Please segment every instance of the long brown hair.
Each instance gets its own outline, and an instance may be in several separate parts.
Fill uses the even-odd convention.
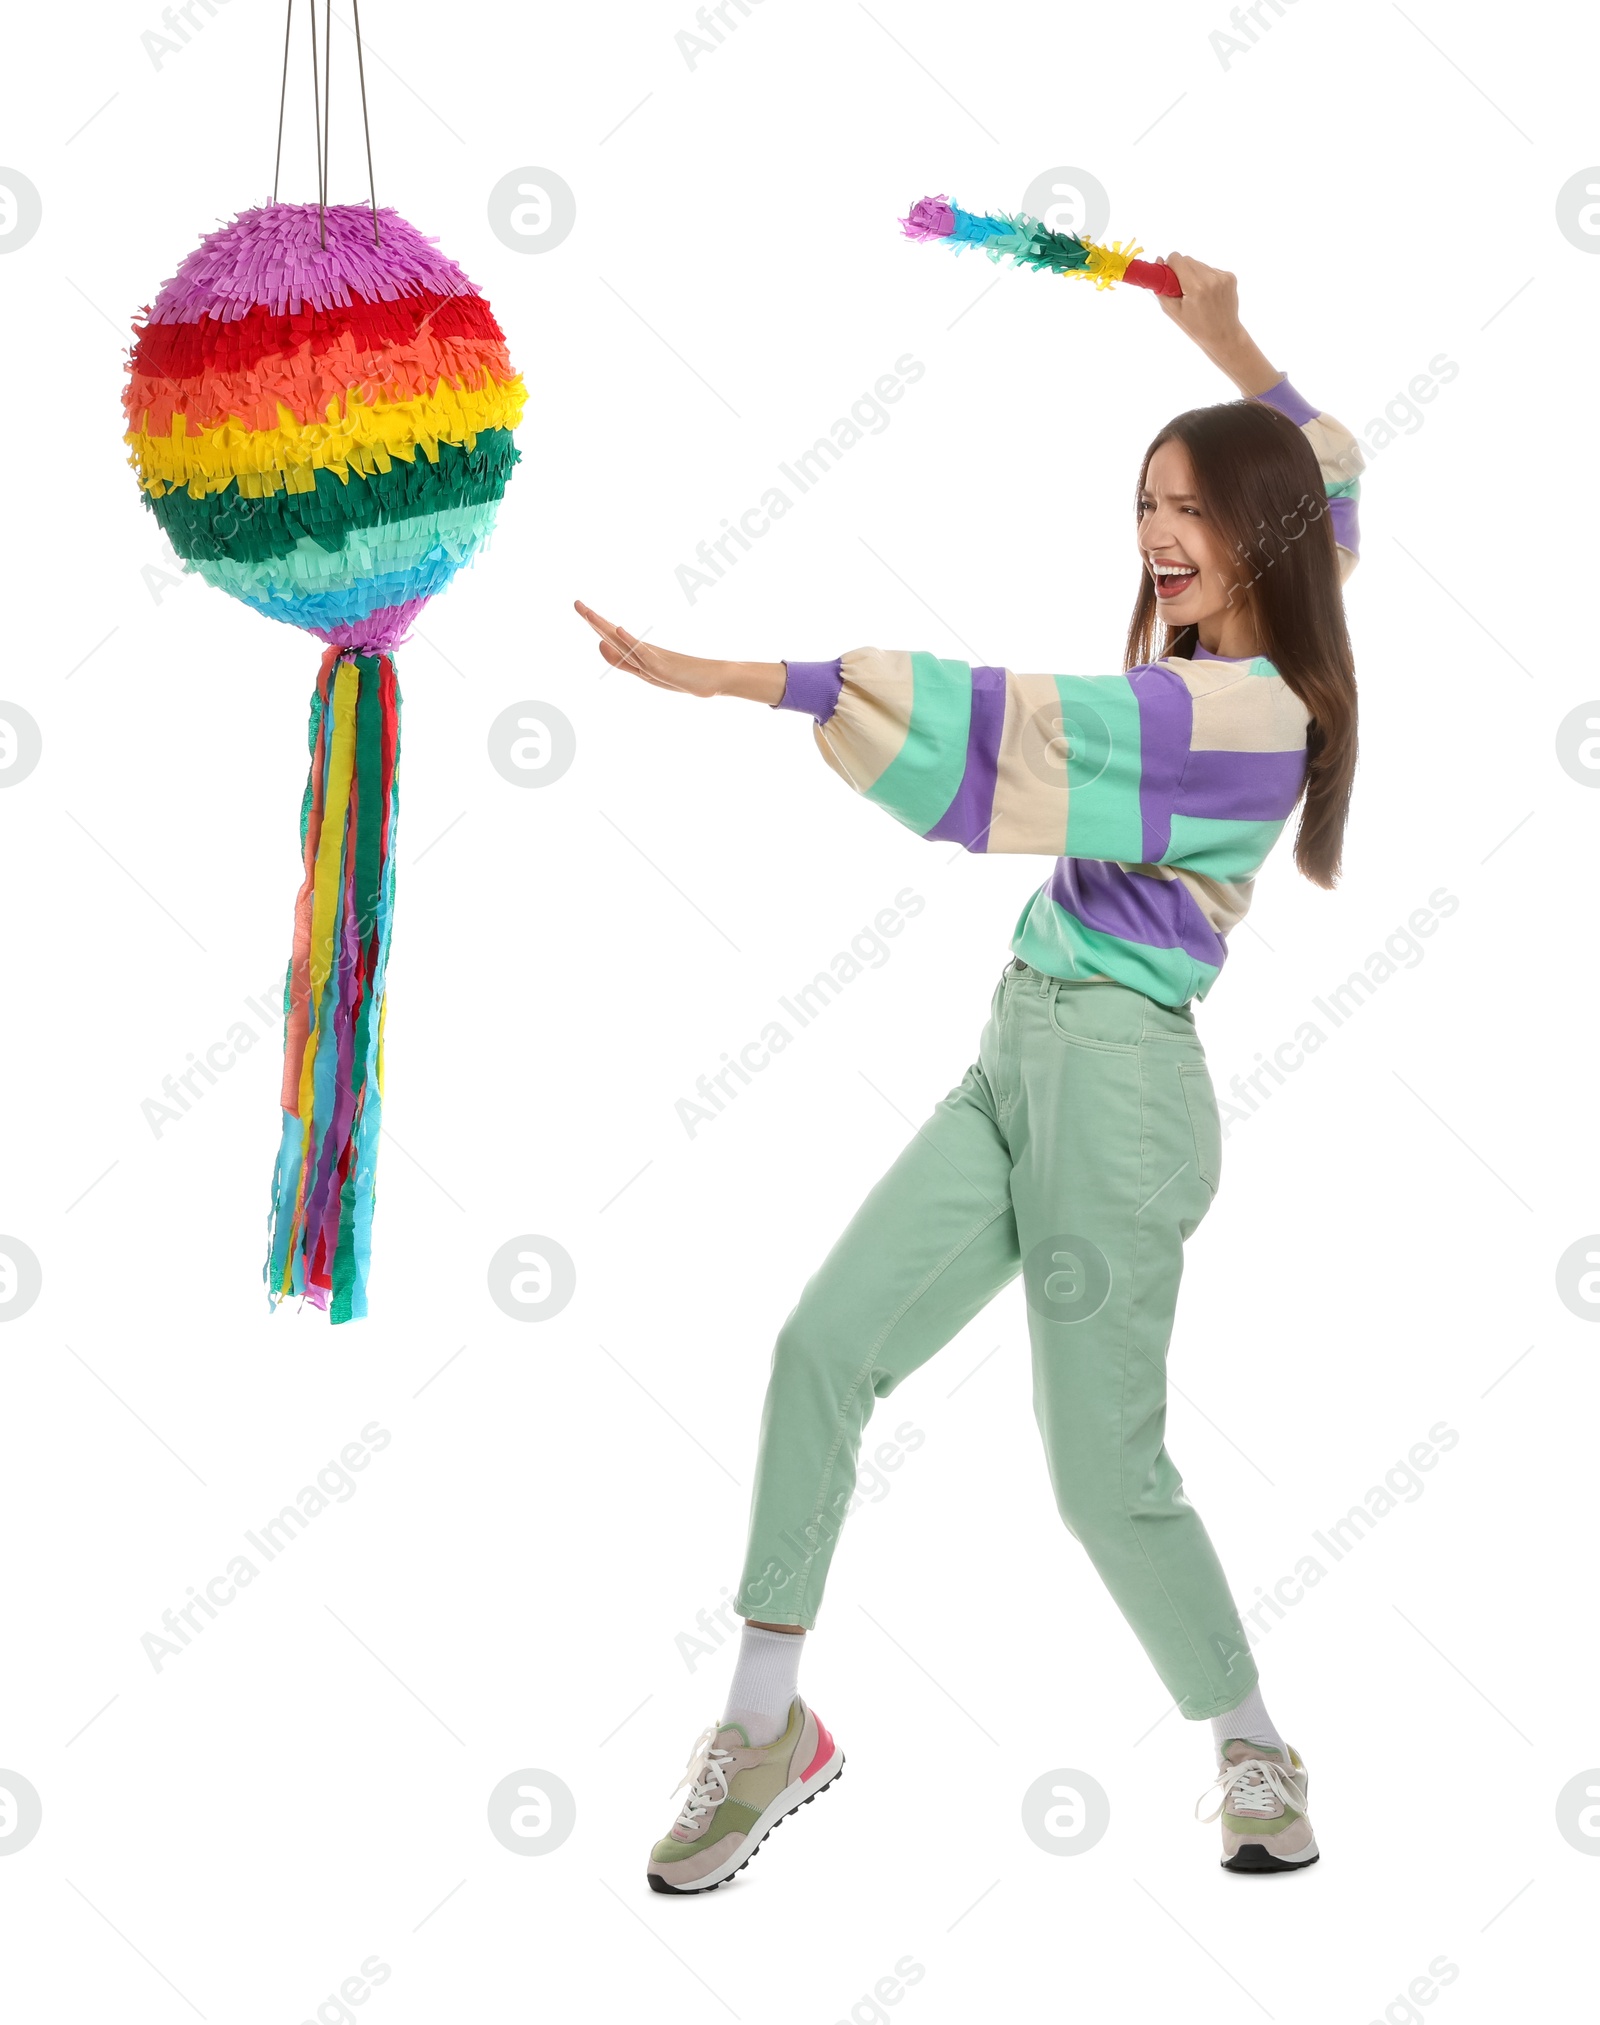
[[[1138,498],[1143,495],[1150,458],[1162,444],[1176,439],[1188,450],[1200,506],[1238,563],[1235,592],[1249,612],[1258,646],[1311,715],[1307,735],[1308,766],[1294,851],[1299,871],[1319,886],[1332,887],[1338,878],[1357,753],[1357,697],[1353,657],[1344,616],[1339,561],[1317,457],[1299,427],[1260,402],[1244,400],[1187,411],[1170,420],[1151,443],[1140,466]],[[1128,634],[1125,667],[1131,669],[1170,654],[1192,654],[1198,629],[1168,627],[1162,619],[1148,570],[1142,574]]]

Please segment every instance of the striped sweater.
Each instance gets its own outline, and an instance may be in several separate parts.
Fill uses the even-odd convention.
[[[847,783],[919,834],[976,851],[1050,855],[1058,861],[1017,922],[1011,949],[1030,966],[1055,976],[1112,978],[1172,1007],[1205,997],[1226,959],[1226,937],[1248,910],[1254,879],[1296,805],[1305,776],[1308,712],[1269,660],[1220,658],[1197,645],[1192,657],[1170,656],[1120,675],[1028,675],[925,654],[858,648],[829,663],[788,662],[782,707],[809,713],[822,757]],[[1259,397],[1300,426],[1318,455],[1343,578],[1356,563],[1360,452],[1351,434],[1281,380]]]

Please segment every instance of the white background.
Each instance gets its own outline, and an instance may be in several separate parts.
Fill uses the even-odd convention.
[[[1221,5],[1061,8],[766,0],[690,66],[688,7],[365,9],[378,193],[454,254],[494,303],[531,398],[496,539],[404,649],[403,803],[372,1319],[333,1331],[312,1311],[267,1313],[259,1277],[277,1125],[278,1043],[243,1005],[282,987],[316,646],[179,573],[123,462],[118,397],[130,322],[204,231],[269,194],[283,11],[231,0],[156,65],[154,6],[25,10],[9,30],[3,160],[42,192],[42,228],[1,262],[9,616],[3,694],[43,728],[40,766],[0,796],[11,964],[0,1228],[43,1262],[42,1296],[0,1333],[5,1649],[0,1762],[43,1796],[40,1833],[0,1864],[6,1990],[33,2021],[340,2020],[332,1994],[374,1954],[391,1972],[348,2016],[934,2021],[1061,2009],[1207,2020],[1492,2020],[1574,1999],[1600,1866],[1557,1833],[1557,1793],[1600,1759],[1592,1679],[1595,1331],[1557,1297],[1557,1259],[1595,1228],[1593,793],[1557,764],[1557,725],[1592,698],[1594,259],[1557,230],[1556,192],[1594,160],[1594,30],[1575,13],[1298,0],[1223,64]],[[850,798],[793,717],[672,697],[604,670],[571,598],[690,652],[820,659],[865,642],[1088,673],[1116,670],[1135,584],[1130,493],[1144,444],[1171,413],[1231,392],[1143,294],[1100,295],[900,240],[894,220],[924,191],[1004,207],[1058,166],[1089,170],[1112,195],[1111,232],[1236,269],[1248,327],[1309,396],[1361,432],[1441,353],[1460,370],[1370,464],[1350,603],[1364,746],[1343,886],[1323,894],[1275,859],[1200,1028],[1221,1091],[1442,886],[1459,911],[1227,1141],[1223,1193],[1193,1245],[1172,1355],[1171,1445],[1246,1607],[1442,1420],[1459,1443],[1259,1644],[1267,1702],[1310,1762],[1322,1865],[1292,1882],[1233,1879],[1189,1809],[1211,1766],[1054,1513],[1029,1402],[1024,1304],[1015,1286],[878,1412],[871,1444],[907,1422],[924,1437],[849,1527],[802,1682],[849,1754],[848,1775],[727,1890],[689,1904],[648,1895],[642,1870],[691,1737],[719,1709],[728,1663],[678,1642],[734,1586],[771,1338],[863,1193],[971,1059],[1013,922],[1044,863],[958,858]],[[673,1108],[906,886],[927,902],[888,954],[693,1138]],[[673,574],[906,352],[925,377],[725,578],[690,604]],[[159,1672],[140,1642],[374,1419],[393,1437],[338,1501]],[[516,702],[554,704],[577,728],[578,760],[559,783],[519,789],[488,764],[488,725]],[[571,1253],[578,1291],[559,1317],[519,1324],[489,1298],[489,1256],[529,1232]],[[1100,1782],[1112,1825],[1094,1849],[1047,1854],[1023,1834],[1022,1793],[1060,1767]],[[490,188],[535,166],[572,186],[578,223],[559,248],[513,252],[489,230]],[[487,1829],[490,1790],[530,1767],[571,1788],[577,1827],[560,1847],[513,1855]],[[158,1137],[140,1106],[243,1016],[263,1038]],[[363,197],[350,34],[335,20],[334,196]],[[303,41],[297,42],[284,194],[313,193]],[[908,1956],[924,1972],[888,2004],[870,1994]]]

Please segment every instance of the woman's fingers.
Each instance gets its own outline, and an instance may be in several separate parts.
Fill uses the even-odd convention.
[[[642,660],[640,643],[625,635],[620,641],[606,638],[600,642],[600,651],[611,666],[640,676],[647,680],[655,679]]]
[[[638,644],[623,629],[576,600],[574,607],[604,642],[608,642],[621,649]]]
[[[1175,250],[1166,256],[1166,262],[1178,276],[1186,297],[1198,294],[1207,289],[1224,290],[1236,286],[1236,276],[1229,271],[1220,269]]]
[[[601,638],[616,644],[621,644],[622,629],[596,612],[580,603],[575,607]]]
[[[614,629],[616,638],[625,651],[626,664],[638,668],[639,672],[646,672],[638,656],[643,643],[625,629],[619,626]]]
[[[655,680],[641,660],[643,643],[623,628],[607,620],[580,601],[575,601],[575,608],[599,637],[599,647],[603,657],[613,666],[642,676],[648,680]]]
[[[697,676],[713,674],[720,664],[693,659],[646,642],[623,627],[608,620],[576,599],[573,607],[598,636],[598,649],[610,666],[629,672],[642,680],[675,693],[702,696],[718,693],[715,680],[700,681]]]

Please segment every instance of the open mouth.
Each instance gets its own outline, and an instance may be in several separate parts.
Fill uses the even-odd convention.
[[[1156,595],[1160,600],[1168,600],[1181,596],[1198,578],[1199,572],[1196,566],[1153,560],[1151,565]]]

